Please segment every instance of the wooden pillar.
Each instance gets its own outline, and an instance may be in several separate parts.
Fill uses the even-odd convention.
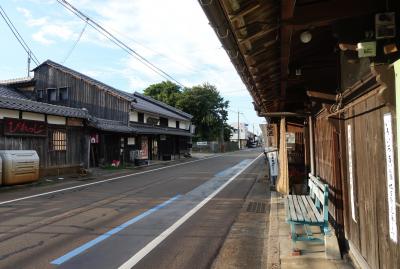
[[[314,149],[314,136],[313,123],[312,116],[310,116],[308,117],[309,125],[309,135],[310,153],[310,171],[312,175],[315,175],[315,166]]]
[[[281,117],[280,126],[280,130],[279,157],[279,175],[276,188],[278,192],[279,192],[283,194],[289,194],[289,185],[288,164],[288,160],[286,142],[286,121],[285,116]]]

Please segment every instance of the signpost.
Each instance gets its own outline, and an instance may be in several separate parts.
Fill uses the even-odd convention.
[[[4,135],[9,136],[28,136],[43,137],[47,137],[47,124],[44,122],[28,120],[9,118],[5,118],[4,121],[5,121],[4,126]]]

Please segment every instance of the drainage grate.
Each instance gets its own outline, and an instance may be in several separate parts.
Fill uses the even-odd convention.
[[[247,212],[258,213],[266,213],[266,204],[261,202],[249,202],[247,208]]]

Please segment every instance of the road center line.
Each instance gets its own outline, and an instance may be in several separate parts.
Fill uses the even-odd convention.
[[[55,193],[71,190],[80,188],[93,185],[100,184],[106,182],[112,181],[123,178],[129,177],[131,176],[144,174],[169,168],[183,165],[197,162],[214,158],[222,156],[221,154],[219,155],[204,158],[197,160],[181,163],[176,164],[145,171],[129,174],[112,178],[98,181],[84,184],[76,186],[69,187],[53,191],[46,192],[38,194],[23,197],[5,201],[1,202],[0,201],[0,205],[8,204],[11,203],[23,200],[31,199],[32,198],[44,196]]]
[[[139,251],[123,264],[118,269],[130,269],[143,259],[143,258],[155,248],[162,242],[178,228],[188,220],[192,216],[198,211],[210,200],[214,197],[222,190],[242,173],[264,154],[262,152],[261,154],[230,178],[222,185],[203,200],[192,209],[179,219],[172,225],[150,242],[143,248]]]
[[[90,241],[73,250],[62,256],[52,261],[51,264],[57,265],[61,264],[82,253],[88,249],[101,242],[111,236],[119,232],[129,226],[137,222],[147,216],[161,209],[174,201],[182,195],[176,195],[170,199],[146,211],[135,217],[116,227],[112,229]]]

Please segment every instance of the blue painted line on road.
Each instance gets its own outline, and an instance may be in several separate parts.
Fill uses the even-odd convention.
[[[217,177],[226,177],[231,174],[232,174],[237,170],[239,170],[248,164],[251,160],[247,159],[243,160],[239,163],[234,166],[233,166],[229,168],[219,172],[216,174],[214,175]]]
[[[181,197],[181,195],[176,195],[170,199],[150,209],[135,217],[116,227],[112,229],[92,240],[77,248],[58,258],[52,261],[51,264],[58,265],[63,263],[80,254],[90,248],[106,239],[111,236],[119,232],[129,226],[135,223],[149,215],[159,210]]]

